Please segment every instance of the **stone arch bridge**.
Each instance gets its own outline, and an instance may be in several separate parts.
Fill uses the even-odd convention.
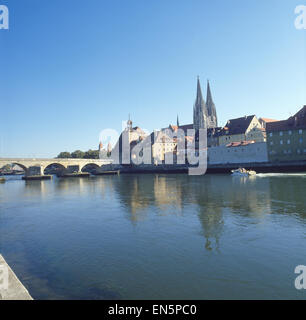
[[[60,159],[58,158],[50,159],[12,158],[0,158],[0,168],[8,164],[19,165],[25,172],[25,176],[41,175],[43,176],[46,168],[50,167],[52,165],[56,165],[60,170],[64,174],[69,173],[86,171],[86,167],[94,167],[97,172],[102,172],[110,169],[112,165],[112,159]]]

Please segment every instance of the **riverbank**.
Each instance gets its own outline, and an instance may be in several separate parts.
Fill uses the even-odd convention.
[[[6,262],[4,258],[0,254],[0,269],[3,273],[0,273],[0,300],[33,300],[29,293]],[[5,279],[7,273],[8,275],[8,286],[9,287],[5,288],[5,284],[6,280]]]
[[[206,173],[210,174],[219,173],[231,173],[231,170],[239,168],[244,168],[248,170],[252,170],[258,173],[283,173],[302,172],[306,172],[306,161],[292,161],[288,162],[277,162],[273,163],[269,162],[240,163],[236,163],[220,164],[212,165],[208,164],[207,171]],[[122,165],[117,168],[122,173],[168,173],[166,174],[187,173],[190,166],[186,165],[167,165],[163,164],[159,165],[143,165]]]

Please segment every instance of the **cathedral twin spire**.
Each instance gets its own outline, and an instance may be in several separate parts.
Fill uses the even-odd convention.
[[[197,94],[193,112],[193,125],[195,130],[197,130],[205,128],[213,128],[217,127],[217,119],[216,108],[212,98],[209,81],[208,80],[207,87],[207,91],[206,104],[203,98],[202,93],[199,77],[198,76],[197,83]]]

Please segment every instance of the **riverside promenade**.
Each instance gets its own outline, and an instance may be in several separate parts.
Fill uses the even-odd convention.
[[[0,300],[33,300],[26,288],[23,285],[12,270],[8,265],[0,253]],[[8,276],[7,286],[7,288],[5,284],[6,282],[5,276]]]

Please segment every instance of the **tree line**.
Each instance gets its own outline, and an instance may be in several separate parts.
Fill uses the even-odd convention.
[[[110,156],[110,153],[105,150],[101,150],[100,153],[99,150],[94,150],[88,149],[90,150],[86,151],[77,150],[71,153],[67,151],[61,152],[60,153],[57,157],[58,158],[67,158],[86,159],[93,159],[106,158]],[[102,157],[99,157],[99,153],[101,156]]]

